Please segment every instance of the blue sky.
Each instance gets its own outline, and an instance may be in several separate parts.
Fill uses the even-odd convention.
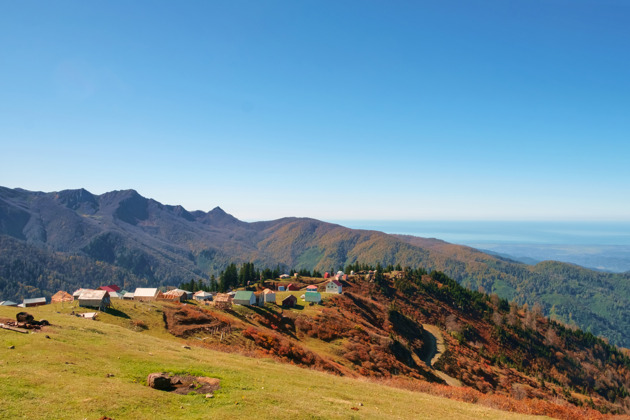
[[[630,30],[630,3],[623,1],[334,1],[49,1],[0,1],[0,185],[45,191],[84,187],[94,193],[131,188],[159,201],[205,211],[218,206],[244,220],[261,220],[289,216],[305,216],[328,220],[630,220]]]

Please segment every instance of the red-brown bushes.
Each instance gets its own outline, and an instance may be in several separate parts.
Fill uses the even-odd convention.
[[[187,305],[185,306],[164,306],[163,312],[163,316],[166,327],[170,333],[179,337],[187,337],[196,333],[203,332],[225,331],[231,329],[231,325],[228,320],[215,314],[211,314],[198,307]]]
[[[271,334],[264,332],[252,327],[249,327],[242,331],[243,336],[254,341],[255,344],[262,349],[265,353],[289,362],[307,366],[337,374],[343,374],[337,367],[310,351],[276,334]]]
[[[467,387],[455,387],[420,381],[412,381],[396,377],[379,381],[390,386],[422,392],[433,395],[481,405],[505,411],[535,415],[543,415],[559,419],[570,420],[585,418],[596,420],[604,420],[607,416],[590,408],[556,404],[556,403],[539,399],[533,399],[525,398],[519,401],[503,395],[495,394],[485,394]]]
[[[323,313],[313,318],[301,315],[297,317],[295,321],[295,325],[300,331],[309,336],[325,341],[330,341],[347,336],[352,327],[351,323],[342,318],[338,315]]]

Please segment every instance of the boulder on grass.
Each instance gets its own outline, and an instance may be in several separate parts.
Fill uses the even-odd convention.
[[[16,314],[16,318],[17,322],[27,323],[31,323],[34,321],[34,317],[30,314],[25,312],[20,312]]]
[[[156,389],[165,391],[169,391],[173,389],[173,385],[169,376],[165,373],[150,373],[147,378],[147,383],[149,387]]]

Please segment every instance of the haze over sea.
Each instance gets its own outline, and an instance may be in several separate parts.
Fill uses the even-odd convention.
[[[465,245],[495,253],[530,264],[545,260],[555,260],[572,263],[595,269],[617,272],[630,271],[630,222],[616,222],[506,221],[395,221],[373,220],[347,220],[336,222],[350,228],[376,230],[394,234],[404,234],[439,239],[456,244]]]

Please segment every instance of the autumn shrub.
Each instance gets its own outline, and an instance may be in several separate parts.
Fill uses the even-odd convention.
[[[147,324],[144,321],[140,320],[135,320],[131,321],[133,328],[139,331],[142,330],[147,330],[148,328]]]
[[[279,358],[284,361],[315,368],[337,374],[341,374],[341,372],[337,367],[323,359],[314,353],[274,333],[267,333],[252,327],[249,327],[242,331],[242,335],[252,341],[267,354]]]
[[[325,341],[330,341],[347,336],[352,327],[350,323],[337,315],[328,314],[324,313],[313,318],[301,315],[295,319],[295,325],[300,331],[309,336]]]

